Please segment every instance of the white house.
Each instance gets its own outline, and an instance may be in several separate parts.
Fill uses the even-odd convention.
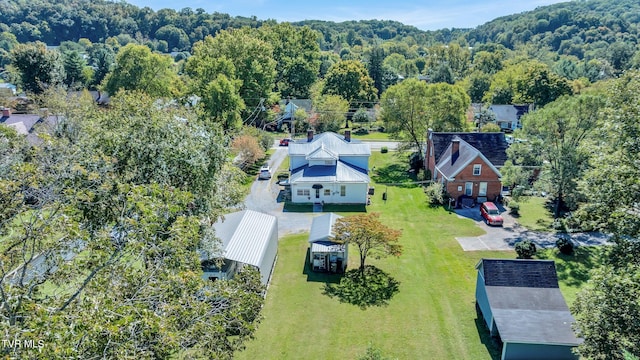
[[[368,165],[371,152],[369,144],[351,139],[350,132],[346,131],[344,136],[329,132],[324,133],[314,136],[313,131],[309,131],[306,141],[297,141],[289,145],[290,169],[291,175],[289,181],[291,188],[291,200],[295,203],[314,203],[355,204],[367,204],[369,185]]]
[[[337,219],[342,217],[334,213],[327,213],[313,219],[309,237],[309,260],[313,271],[344,272],[347,264],[348,256],[348,248],[347,244],[342,244],[331,241],[333,235],[333,227]]]
[[[494,105],[489,106],[489,110],[493,112],[496,118],[495,122],[501,129],[501,130],[509,132],[518,129],[522,128],[522,124],[520,118],[531,110],[531,105]]]
[[[213,225],[216,235],[222,242],[222,254],[212,254],[213,251],[200,251],[200,258],[203,270],[203,278],[212,280],[217,279],[229,280],[245,265],[254,266],[259,270],[262,284],[268,284],[269,279],[276,261],[278,241],[278,233],[277,218],[274,216],[250,210],[246,210],[226,215]],[[221,264],[216,259],[222,259]]]

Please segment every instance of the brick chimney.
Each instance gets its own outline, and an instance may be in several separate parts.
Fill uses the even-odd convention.
[[[11,112],[10,108],[3,108],[2,111],[2,117],[9,117],[11,116]]]
[[[314,131],[311,129],[310,128],[307,132],[307,140],[308,142],[312,142],[314,137]]]
[[[344,139],[345,141],[350,142],[351,140],[351,131],[349,130],[345,130],[344,135]]]
[[[456,161],[460,155],[459,150],[460,144],[460,140],[457,136],[453,138],[452,137],[451,146],[451,164],[453,165]]]

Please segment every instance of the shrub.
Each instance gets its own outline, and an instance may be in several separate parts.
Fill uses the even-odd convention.
[[[428,200],[431,205],[444,205],[447,200],[445,189],[442,183],[437,182],[427,186],[424,190]]]
[[[518,202],[512,200],[508,202],[508,206],[512,215],[519,215],[520,206]]]
[[[530,259],[536,254],[537,250],[536,245],[532,242],[529,240],[524,240],[517,243],[516,242],[515,249],[516,253],[518,254],[518,258],[523,259]]]
[[[353,133],[359,135],[364,135],[369,134],[369,130],[367,128],[361,127],[362,128],[359,128]]]
[[[384,146],[381,148],[381,153],[388,153],[388,147]]]
[[[574,245],[570,240],[565,237],[559,237],[557,241],[556,242],[556,246],[561,253],[566,255],[570,255],[573,253],[574,249]]]
[[[368,113],[366,109],[360,108],[355,113],[352,118],[352,121],[355,122],[366,123],[370,121],[369,113]]]

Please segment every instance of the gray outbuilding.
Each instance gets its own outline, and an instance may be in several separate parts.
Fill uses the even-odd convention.
[[[583,341],[576,337],[571,327],[575,320],[571,314],[559,288],[554,261],[542,260],[482,259],[477,265],[476,303],[492,336],[499,337],[503,344],[501,360],[533,359],[579,359],[571,350]]]
[[[246,265],[254,266],[259,270],[262,284],[268,284],[277,257],[278,237],[277,217],[251,210],[245,210],[226,215],[213,225],[216,235],[222,242],[222,256],[205,255],[212,252],[201,252],[201,259],[204,273],[203,277],[207,279],[231,279],[236,272]],[[214,260],[220,257],[224,258],[222,264]]]
[[[314,218],[312,224],[309,237],[309,260],[313,271],[331,272],[333,273],[344,272],[347,264],[348,256],[348,248],[347,244],[336,243],[331,240],[333,233],[333,227],[337,219],[343,217],[333,213],[328,213]]]

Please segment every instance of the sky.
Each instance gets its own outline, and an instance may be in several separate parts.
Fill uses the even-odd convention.
[[[154,10],[169,8],[177,10],[187,7],[194,9],[202,8],[208,13],[218,12],[236,16],[250,17],[255,15],[260,20],[274,19],[280,22],[292,22],[306,20],[324,20],[338,22],[352,20],[393,20],[425,30],[436,30],[446,28],[473,28],[498,17],[533,10],[537,7],[565,1],[563,0],[531,0],[527,1],[513,0],[370,0],[300,0],[296,1],[278,0],[189,0],[126,0],[127,2],[140,7],[148,6]]]

